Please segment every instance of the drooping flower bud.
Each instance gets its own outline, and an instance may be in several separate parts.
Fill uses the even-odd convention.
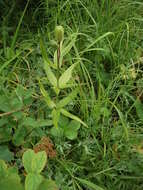
[[[56,26],[55,31],[55,37],[58,42],[61,42],[63,40],[64,36],[64,28],[63,27],[59,25],[60,26]]]

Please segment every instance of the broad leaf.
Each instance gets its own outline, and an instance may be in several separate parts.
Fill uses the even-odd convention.
[[[38,190],[58,190],[58,188],[54,181],[50,180],[43,180],[43,181],[39,186]]]
[[[67,138],[71,140],[73,140],[77,138],[78,131],[80,127],[80,123],[74,120],[73,120],[69,123],[70,124],[65,127],[64,128],[64,133]]]
[[[68,125],[69,123],[69,118],[66,117],[62,115],[61,114],[59,120],[59,124],[63,129],[63,127]]]
[[[18,128],[17,128],[15,133],[12,139],[13,142],[15,146],[20,146],[21,145],[25,142],[25,138],[27,134],[28,134],[31,129],[31,132],[33,128],[34,127],[28,128],[22,125],[19,125]]]
[[[45,151],[40,151],[42,152],[35,153],[35,157],[34,157],[32,165],[32,169],[34,173],[40,173],[44,168],[46,164],[47,160],[47,156]]]
[[[58,108],[62,108],[72,101],[76,96],[78,92],[78,89],[77,89],[73,91],[69,94],[69,95],[58,102],[57,105]]]
[[[23,127],[24,126],[34,127],[37,126],[37,121],[31,117],[28,117],[24,118],[24,119],[22,123]]]
[[[68,130],[67,128],[64,132],[65,138],[66,136],[69,140],[73,140],[77,138],[77,136],[78,132],[73,130],[69,128],[68,127],[67,125]]]
[[[50,133],[52,136],[60,138],[63,137],[64,131],[62,127],[61,129],[60,125],[58,128],[54,127],[51,128]]]
[[[48,119],[41,119],[37,121],[38,128],[39,127],[51,126],[53,124],[52,120]]]
[[[1,159],[8,162],[14,159],[14,156],[12,152],[10,152],[7,146],[0,146],[0,159]]]
[[[1,182],[2,178],[6,177],[8,174],[7,170],[7,166],[3,160],[0,160],[0,180]]]
[[[39,174],[30,173],[26,176],[25,185],[25,190],[37,190],[39,186],[42,182],[43,181],[43,177]]]
[[[76,65],[76,64],[77,63],[73,64],[60,76],[59,81],[59,87],[61,88],[65,88],[67,83],[68,83],[72,75],[72,72],[73,70]]]
[[[10,179],[8,178],[5,179],[1,181],[0,182],[0,190],[24,190],[24,188],[20,183],[19,181],[11,179],[10,177]]]
[[[22,159],[24,167],[27,173],[37,173],[37,174],[41,172],[44,168],[47,160],[47,157],[46,152],[43,151],[36,153],[32,150],[30,150],[30,149],[26,151],[23,156]]]
[[[57,86],[57,80],[55,76],[50,67],[53,65],[49,59],[48,59],[46,50],[44,46],[44,44],[41,38],[40,43],[40,45],[42,54],[44,61],[44,68],[48,79],[51,84],[55,87]]]
[[[28,150],[25,152],[24,153],[22,159],[23,164],[25,169],[27,173],[29,173],[33,171],[32,168],[32,163],[35,156],[35,155],[34,151],[29,149],[30,150]]]
[[[51,69],[49,65],[45,63],[44,62],[44,67],[47,77],[49,81],[53,86],[53,87],[57,87],[57,79]]]
[[[0,143],[5,142],[6,142],[10,141],[12,137],[11,132],[12,134],[12,128],[8,127],[10,126],[8,124],[7,127],[1,127],[0,130]]]
[[[73,129],[71,130],[76,131],[80,129],[80,122],[73,120],[69,123],[69,124],[68,128]]]

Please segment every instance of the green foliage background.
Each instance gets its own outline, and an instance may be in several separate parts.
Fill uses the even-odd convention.
[[[65,190],[97,189],[130,190],[143,190],[143,132],[142,128],[143,124],[143,38],[143,2],[140,0],[72,0],[30,0],[28,5],[26,0],[1,0],[0,5],[1,9],[0,14],[0,159],[6,161],[8,166],[13,166],[17,168],[23,184],[24,181],[24,173],[21,159],[24,151],[29,148],[32,148],[44,136],[50,137],[55,145],[57,156],[55,159],[48,159],[47,165],[42,174],[46,178],[54,180],[60,189]],[[65,56],[64,63],[65,70],[78,59],[80,63],[74,75],[80,93],[67,107],[68,111],[76,115],[88,124],[88,128],[81,126],[76,134],[72,134],[71,127],[67,133],[68,139],[63,133],[63,129],[70,126],[71,121],[61,117],[59,123],[59,128],[55,131],[51,119],[51,110],[48,108],[40,91],[38,80],[42,78],[42,82],[46,87],[47,92],[54,97],[53,89],[49,87],[43,67],[43,60],[40,47],[40,37],[42,36],[49,60],[53,60],[53,56],[56,49],[54,34],[54,30],[56,25],[63,25],[65,32],[65,42],[68,43],[71,39],[72,34],[79,33],[71,51]],[[66,97],[69,91],[68,90],[60,96]]]

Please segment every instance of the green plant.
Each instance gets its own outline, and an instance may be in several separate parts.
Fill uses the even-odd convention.
[[[44,179],[44,177],[40,174],[44,168],[46,164],[47,160],[47,156],[45,151],[43,151],[36,153],[32,150],[28,149],[23,155],[23,159],[22,157],[24,167],[27,174],[26,176],[25,183],[25,190],[37,190],[41,189],[45,190],[49,188],[49,189],[53,190],[57,190],[57,188],[53,181],[52,180],[48,180]]]
[[[52,63],[49,59],[47,55],[46,49],[43,42],[42,37],[40,41],[41,50],[43,58],[44,63],[44,67],[50,87],[55,91],[56,97],[51,98],[47,91],[45,89],[41,81],[39,81],[40,89],[43,96],[48,106],[52,111],[52,116],[53,124],[57,129],[59,120],[61,114],[74,120],[75,120],[85,126],[87,126],[81,119],[67,111],[64,107],[68,105],[77,95],[79,90],[72,75],[73,71],[78,63],[78,62],[75,63],[70,66],[66,69],[62,68],[63,64],[63,60],[64,56],[66,56],[74,45],[77,35],[78,34],[73,34],[70,42],[66,45],[63,43],[64,39],[64,30],[62,26],[57,26],[55,30],[55,34],[57,43],[57,49],[54,54],[54,63]],[[67,93],[67,89],[71,88],[72,87],[76,87],[69,93]],[[60,98],[62,94],[66,94],[64,98],[62,99]],[[54,69],[54,71],[51,70]]]
[[[37,190],[49,188],[50,182],[46,179],[54,179],[59,188],[63,190],[101,189],[110,190],[143,190],[143,144],[142,140],[143,112],[143,42],[142,38],[143,34],[143,12],[143,4],[142,0],[74,0],[25,0],[1,0],[0,5],[1,9],[0,14],[0,113],[0,159],[4,160],[6,163],[0,161],[0,183],[0,190],[23,190],[25,179],[28,175],[21,162],[21,155],[25,149],[33,147],[37,144],[42,143],[41,139],[46,136],[52,140],[56,149],[56,159],[48,158],[47,166],[38,174],[44,178]],[[76,63],[72,71],[72,76],[67,84],[67,88],[60,89],[59,93],[45,76],[43,72],[43,60],[47,60],[57,80],[62,75],[67,68]],[[87,122],[89,127],[80,129],[81,123],[65,116],[61,112],[59,115],[58,127],[51,127],[53,124],[51,113],[56,107],[58,103],[76,89],[75,96],[62,108],[70,113],[74,114],[83,120]],[[57,51],[59,42],[63,35],[63,31],[57,41],[53,43],[53,27],[59,23],[64,26],[66,32],[62,45],[62,50],[72,45],[70,51],[64,55],[59,72],[56,68],[57,58]],[[54,104],[55,108],[48,108],[40,91],[37,82],[37,78],[40,78],[40,82]],[[45,50],[44,58],[41,60],[41,53],[39,49],[39,27],[42,34],[41,40]],[[50,59],[54,57],[54,62]]]
[[[0,160],[0,186],[1,190],[5,190],[8,189],[6,190],[14,189],[19,190],[23,190],[23,188],[20,182],[20,177],[19,177],[17,169],[13,167],[9,167],[9,169],[6,164],[3,160]]]
[[[46,152],[42,151],[42,152],[35,153],[34,151],[29,149],[25,152],[24,153],[22,158],[23,162],[24,170],[25,168],[26,174],[25,185],[23,186],[20,181],[22,181],[21,180],[18,174],[18,170],[16,168],[12,167],[7,167],[6,163],[2,160],[0,160],[0,184],[1,190],[8,190],[12,189],[21,190],[41,190],[39,189],[48,190],[46,189],[53,190],[58,190],[58,189],[54,181],[52,180],[46,179],[40,174],[44,168],[46,164],[47,160],[47,157]]]
[[[73,140],[77,138],[78,131],[80,128],[80,123],[74,120],[70,121],[69,120],[68,118],[61,116],[59,119],[59,124],[58,128],[55,127],[51,128],[51,134],[56,137],[63,137],[63,136],[70,140]]]

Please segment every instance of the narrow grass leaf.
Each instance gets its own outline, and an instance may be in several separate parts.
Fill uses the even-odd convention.
[[[75,179],[77,179],[81,184],[85,185],[89,188],[93,190],[105,190],[103,188],[91,182],[84,179],[79,178],[75,177]]]
[[[20,18],[18,25],[16,29],[16,31],[13,38],[11,46],[12,51],[13,50],[15,45],[18,34],[20,27],[22,23],[22,21],[24,17],[26,11],[29,3],[31,1],[29,0],[28,0],[23,12]]]
[[[108,32],[99,37],[88,46],[84,51],[85,53],[87,51],[94,45],[99,41],[110,35],[111,35],[115,34],[112,32]]]
[[[43,58],[47,65],[48,64],[50,66],[52,66],[53,65],[49,58],[48,58],[45,46],[44,47],[44,43],[41,37],[40,42],[40,47],[42,55]]]
[[[51,107],[51,109],[55,107],[55,104],[51,99],[49,95],[45,89],[44,89],[43,85],[39,82],[40,90],[42,94],[45,99],[46,102],[49,107],[50,109]]]
[[[6,67],[19,56],[22,52],[21,50],[20,52],[19,52],[9,60],[3,63],[1,67],[0,68],[0,74],[2,72],[5,67]]]

